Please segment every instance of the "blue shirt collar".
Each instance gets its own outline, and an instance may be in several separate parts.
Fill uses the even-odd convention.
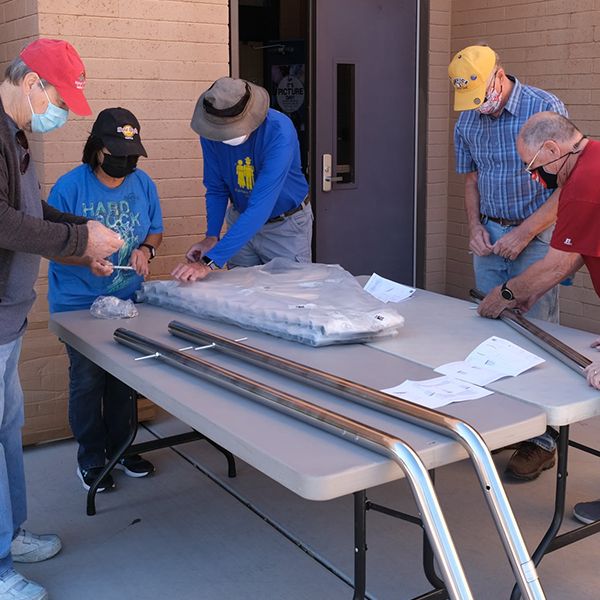
[[[519,107],[522,94],[523,88],[522,84],[514,77],[506,75],[514,82],[512,91],[510,96],[504,108],[507,111],[516,116],[519,112]]]

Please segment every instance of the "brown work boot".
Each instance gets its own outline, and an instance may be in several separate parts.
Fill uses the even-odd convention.
[[[523,442],[518,450],[513,453],[507,465],[505,473],[515,478],[523,480],[532,480],[537,478],[544,470],[551,469],[555,464],[555,460],[556,450],[548,451],[531,442]]]

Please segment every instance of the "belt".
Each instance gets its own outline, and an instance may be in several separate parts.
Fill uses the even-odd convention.
[[[276,217],[269,219],[266,223],[272,223],[284,221],[288,217],[304,209],[310,202],[309,196],[305,196],[307,197],[296,207],[287,211]]]
[[[499,224],[504,227],[511,226],[517,226],[521,224],[524,220],[516,220],[506,219],[499,217],[494,217],[482,214],[480,216],[481,220],[487,219],[488,220]]]

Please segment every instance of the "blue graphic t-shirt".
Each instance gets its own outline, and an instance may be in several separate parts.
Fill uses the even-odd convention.
[[[234,146],[201,138],[204,161],[204,184],[206,188],[207,236],[219,236],[229,200],[241,215],[227,233],[207,255],[221,267],[271,219],[297,207],[305,198],[308,192],[308,184],[302,172],[298,136],[290,118],[275,110],[269,109],[265,120],[242,145]]]
[[[147,174],[139,169],[127,176],[118,188],[110,188],[101,183],[86,163],[60,177],[50,192],[48,203],[59,210],[99,221],[121,235],[125,243],[120,250],[108,258],[115,265],[128,265],[131,253],[145,240],[148,234],[161,233],[163,229],[161,210],[156,186]],[[87,267],[60,264],[51,260],[49,271],[49,289],[48,296],[51,313],[89,308],[99,295],[109,295],[130,300],[144,279],[131,270],[115,270],[110,277],[95,277]]]

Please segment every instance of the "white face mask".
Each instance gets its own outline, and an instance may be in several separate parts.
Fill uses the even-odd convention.
[[[248,138],[250,136],[246,135],[244,135],[228,140],[223,140],[222,144],[223,143],[232,146],[236,146],[240,145],[245,142]]]

